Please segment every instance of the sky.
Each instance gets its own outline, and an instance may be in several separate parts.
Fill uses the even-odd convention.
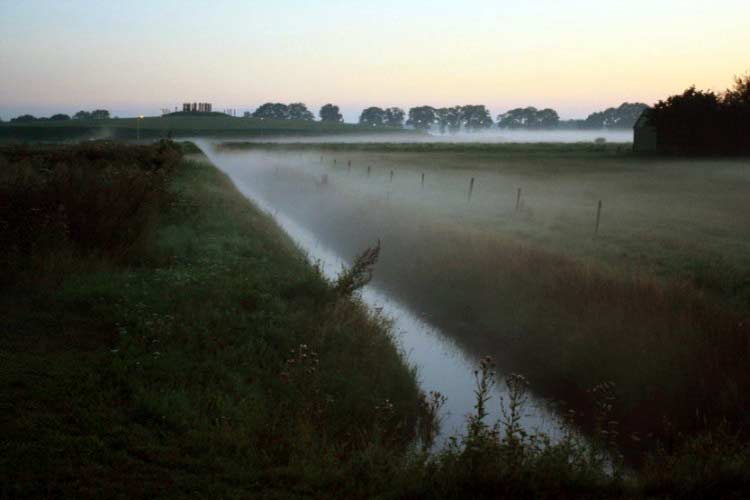
[[[40,115],[105,107],[117,116],[154,115],[187,101],[211,101],[216,109],[235,108],[240,114],[265,102],[305,102],[315,114],[323,103],[338,103],[348,121],[355,121],[363,107],[485,104],[496,114],[518,106],[553,107],[564,118],[583,118],[594,111],[632,101],[652,103],[693,85],[720,91],[731,85],[733,76],[750,72],[750,0],[513,0],[273,0],[129,0],[0,0],[0,116],[3,120],[27,112]]]

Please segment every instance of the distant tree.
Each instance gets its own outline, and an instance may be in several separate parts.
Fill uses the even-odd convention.
[[[560,124],[559,116],[555,110],[548,108],[540,110],[534,107],[527,107],[525,108],[518,108],[510,110],[502,114],[497,116],[498,127],[508,129],[544,129],[555,128]]]
[[[529,107],[525,108],[515,108],[497,116],[497,124],[498,128],[513,129],[530,128],[531,124],[534,122],[537,111],[537,109],[533,107]]]
[[[404,124],[405,114],[404,110],[400,108],[396,107],[390,107],[385,110],[385,125],[391,127],[402,128]]]
[[[319,114],[321,121],[326,122],[340,123],[343,122],[343,117],[339,111],[339,107],[335,105],[329,103],[321,107]]]
[[[314,121],[314,115],[309,111],[304,103],[291,103],[288,107],[289,118],[293,120]]]
[[[246,111],[243,113],[243,117],[245,118],[249,118],[252,117],[252,113],[248,111]]]
[[[78,119],[83,120],[92,118],[91,117],[91,113],[87,111],[82,110],[77,112],[73,115],[73,119]]]
[[[546,129],[550,129],[558,127],[560,121],[558,113],[554,110],[550,108],[539,110],[536,117],[536,124],[537,128]]]
[[[436,109],[430,106],[421,106],[409,109],[408,117],[406,124],[415,128],[416,129],[429,130],[437,121]]]
[[[110,118],[110,114],[108,110],[101,109],[97,109],[97,110],[92,111],[90,117],[93,119],[101,120],[102,119],[108,119]]]
[[[39,120],[34,116],[29,114],[25,114],[11,119],[10,122],[13,123],[26,123],[35,121]]]
[[[456,133],[461,129],[463,117],[462,106],[455,106],[453,107],[446,107],[437,109],[435,113],[436,115],[436,121],[439,127],[440,133]]]
[[[382,108],[376,107],[369,107],[362,111],[359,120],[359,124],[365,126],[372,127],[376,127],[383,126],[385,122],[386,116],[386,112]]]
[[[52,121],[62,121],[69,120],[71,119],[69,115],[65,114],[55,114],[50,117],[51,122]]]
[[[280,103],[269,103],[262,104],[253,114],[253,118],[265,119],[284,120],[289,119],[289,108],[287,105]]]
[[[460,107],[459,118],[461,124],[467,131],[476,131],[492,127],[493,123],[490,113],[484,105],[466,105]]]
[[[588,116],[583,124],[583,128],[592,129],[599,129],[603,128],[614,129],[631,129],[642,113],[648,106],[642,103],[629,103],[625,102],[616,108],[609,108],[603,111],[593,113]]]

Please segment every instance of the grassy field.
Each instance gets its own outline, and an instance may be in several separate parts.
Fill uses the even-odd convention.
[[[405,449],[415,430],[420,406],[414,374],[402,361],[383,322],[369,316],[357,302],[329,286],[266,216],[259,214],[232,186],[226,178],[200,158],[182,161],[170,145],[137,148],[111,145],[2,150],[3,227],[0,361],[0,460],[0,498],[217,497],[319,495],[321,491],[361,497],[376,481],[358,482],[357,474]]]
[[[163,142],[150,146],[122,146],[109,143],[66,146],[0,148],[0,221],[2,225],[0,311],[4,321],[0,335],[0,498],[466,498],[697,498],[741,495],[748,490],[748,451],[734,435],[722,431],[682,441],[679,449],[655,453],[643,474],[624,477],[617,462],[613,474],[606,474],[607,453],[616,450],[607,422],[592,433],[590,445],[568,433],[558,444],[517,427],[527,385],[523,377],[506,377],[511,396],[504,421],[496,427],[482,421],[495,372],[487,359],[478,368],[475,412],[467,419],[467,432],[436,453],[428,455],[413,438],[429,435],[439,398],[420,396],[413,371],[403,363],[383,319],[369,314],[350,292],[368,266],[351,268],[337,283],[327,283],[269,219],[239,194],[230,181],[192,147]],[[607,403],[606,385],[598,389]]]
[[[142,139],[154,139],[188,137],[227,137],[306,136],[372,133],[401,135],[410,133],[404,130],[384,128],[380,129],[364,128],[353,124],[282,120],[266,120],[225,116],[164,116],[166,117],[125,118],[115,118],[104,120],[91,120],[41,121],[25,123],[0,122],[0,141],[76,141],[96,139],[111,139],[132,140],[138,137]]]
[[[750,231],[747,218],[750,173],[742,160],[723,161],[641,158],[609,146],[598,152],[587,146],[545,146],[526,155],[529,146],[472,146],[455,153],[456,146],[437,146],[433,155],[423,146],[387,146],[261,147],[253,145],[243,155],[226,148],[216,161],[226,160],[233,174],[253,185],[275,207],[310,228],[324,242],[341,255],[352,255],[375,239],[383,243],[376,281],[477,355],[493,354],[505,367],[526,374],[537,392],[565,402],[583,415],[577,421],[588,429],[594,426],[592,388],[609,381],[615,385],[612,420],[617,422],[618,442],[639,460],[661,443],[668,448],[724,424],[744,435],[748,428],[746,395],[740,388],[750,382],[748,302]],[[594,236],[597,201],[606,200],[599,234]],[[468,194],[471,177],[477,180],[470,201]],[[326,186],[311,181],[327,174]],[[547,156],[555,148],[569,153]],[[516,210],[518,187],[524,192]]]

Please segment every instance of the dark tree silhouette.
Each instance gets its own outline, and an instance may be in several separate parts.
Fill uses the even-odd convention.
[[[462,108],[458,105],[453,107],[446,107],[436,110],[436,119],[441,133],[447,133],[445,132],[454,133],[460,131],[462,124]]]
[[[82,120],[91,118],[91,113],[87,111],[82,110],[77,112],[73,115],[73,119],[80,119]]]
[[[391,127],[402,128],[404,124],[405,114],[404,110],[400,108],[396,107],[390,107],[385,110],[385,125]]]
[[[492,127],[493,123],[490,113],[484,105],[467,105],[459,107],[459,119],[462,126],[469,131],[476,131]]]
[[[415,128],[415,129],[428,130],[436,123],[437,117],[435,108],[428,106],[421,106],[409,109],[408,117],[406,124]]]
[[[110,117],[110,113],[108,110],[102,109],[97,109],[93,111],[92,111],[90,115],[90,118],[99,120],[100,119],[109,119]]]
[[[609,108],[603,111],[590,114],[582,124],[582,128],[595,129],[607,128],[610,129],[631,129],[642,113],[648,106],[642,103],[624,103],[616,108]]]
[[[510,110],[497,116],[498,128],[513,129],[545,129],[556,128],[560,122],[558,114],[555,110],[548,108],[540,110],[534,107],[528,107],[524,108],[518,108]]]
[[[13,123],[24,123],[33,122],[39,120],[34,116],[29,114],[25,114],[11,119],[10,122]]]
[[[314,115],[309,111],[304,103],[291,103],[288,107],[288,111],[289,119],[294,120],[310,121],[314,121]]]
[[[55,114],[50,117],[50,121],[64,121],[69,120],[71,119],[69,115],[65,114]]]
[[[362,111],[359,120],[359,124],[365,126],[372,127],[376,127],[383,126],[385,122],[386,116],[386,112],[382,108],[376,107],[369,107]]]
[[[321,121],[326,122],[340,123],[343,122],[343,117],[339,111],[339,106],[335,105],[329,103],[320,108],[319,114]]]
[[[286,104],[278,103],[270,103],[270,102],[262,105],[254,111],[252,117],[260,119],[265,119],[284,120],[289,119],[289,108]]]

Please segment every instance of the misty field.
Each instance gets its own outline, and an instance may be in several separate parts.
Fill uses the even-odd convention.
[[[750,292],[750,219],[750,174],[747,160],[691,160],[637,157],[624,145],[347,145],[224,145],[211,157],[235,179],[250,184],[272,206],[312,230],[327,247],[348,258],[380,240],[383,249],[374,282],[403,301],[477,355],[493,354],[503,369],[524,373],[538,393],[570,405],[583,428],[594,426],[592,388],[606,382],[614,387],[611,413],[622,448],[635,457],[657,445],[678,446],[688,437],[725,425],[734,431],[746,428],[747,397],[742,389],[750,381],[748,303]],[[597,232],[598,202],[603,203]]]

